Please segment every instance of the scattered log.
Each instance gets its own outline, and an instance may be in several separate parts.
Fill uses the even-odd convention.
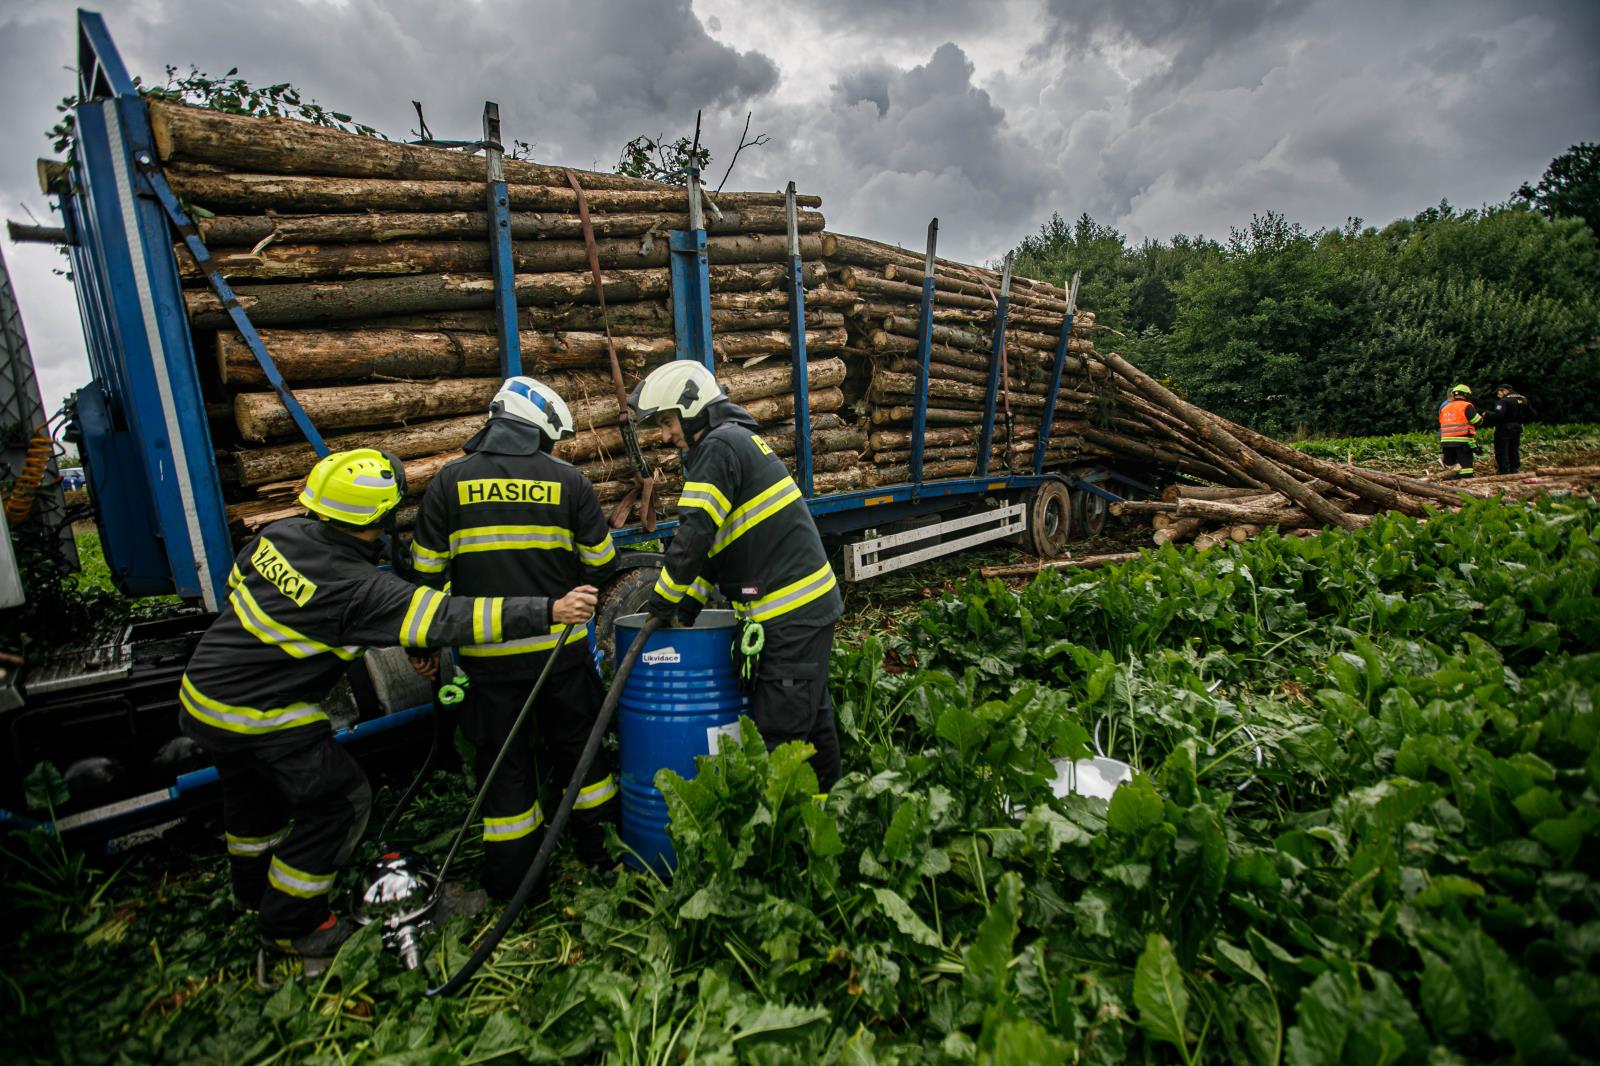
[[[1252,487],[1235,487],[1212,485],[1185,485],[1175,484],[1167,486],[1163,491],[1162,500],[1173,501],[1182,498],[1217,500],[1227,500],[1259,494],[1259,490]]]
[[[1145,514],[1176,513],[1179,508],[1179,503],[1160,501],[1143,501],[1125,500],[1116,502],[1110,504],[1110,513],[1116,516],[1133,516]]]
[[[1178,415],[1198,433],[1253,476],[1284,493],[1324,524],[1353,530],[1359,525],[1351,516],[1304,486],[1285,471],[1245,445],[1227,429],[1217,417],[1183,400],[1115,353],[1105,353],[1101,358],[1154,402]]]
[[[1156,530],[1152,538],[1157,546],[1167,543],[1180,543],[1190,539],[1199,532],[1203,524],[1204,520],[1197,518],[1180,518]]]
[[[1045,570],[1091,569],[1118,564],[1140,558],[1142,553],[1137,551],[1112,553],[1057,560],[1046,560],[1030,563],[984,567],[979,570],[980,576],[987,578],[1011,578],[1035,576]]]
[[[1229,531],[1230,538],[1236,543],[1242,543],[1260,534],[1263,530],[1263,526],[1252,524],[1234,525]]]

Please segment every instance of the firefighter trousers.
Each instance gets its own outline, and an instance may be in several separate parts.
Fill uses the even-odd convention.
[[[1516,473],[1520,471],[1520,441],[1522,425],[1504,425],[1495,428],[1494,443],[1497,473]]]
[[[223,792],[223,816],[234,894],[243,906],[259,909],[259,932],[270,938],[296,938],[313,930],[330,915],[330,896],[336,875],[346,863],[365,830],[373,796],[364,771],[326,732],[310,743],[296,747],[214,753]]]
[[[809,741],[816,749],[811,761],[821,792],[827,792],[841,775],[841,758],[828,682],[829,661],[834,633],[832,622],[823,626],[766,624],[764,642],[752,698],[752,716],[769,750],[789,740]]]
[[[546,815],[540,803],[540,765],[550,772],[558,796],[569,784],[605,696],[592,661],[574,656],[575,663],[558,662],[534,706],[531,731],[525,726],[522,737],[512,745],[483,803],[485,855],[482,885],[492,896],[503,899],[513,895],[542,843]],[[481,781],[504,744],[533,684],[533,680],[503,680],[490,675],[473,678],[461,717],[462,730],[475,749],[475,769]],[[618,791],[611,753],[602,748],[588,771],[571,817],[570,834],[580,860],[599,867],[611,864],[604,845],[606,823],[617,820]]]
[[[1442,443],[1442,459],[1445,466],[1459,465],[1461,475],[1472,475],[1474,471],[1474,457],[1475,453],[1472,444],[1468,441],[1447,441]]]

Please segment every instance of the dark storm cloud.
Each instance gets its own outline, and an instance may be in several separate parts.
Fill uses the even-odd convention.
[[[1046,7],[1048,28],[1044,44],[1078,54],[1111,44],[1133,43],[1165,53],[1164,69],[1142,88],[1145,92],[1164,87],[1182,87],[1212,59],[1236,50],[1264,31],[1294,22],[1310,5],[1311,0],[1093,0],[1048,0]]]
[[[889,33],[900,39],[921,39],[944,36],[982,26],[992,15],[993,8],[989,3],[970,0],[790,0],[792,7],[822,22],[832,21],[858,29]]]
[[[862,102],[870,102],[875,105],[881,118],[888,111],[890,83],[898,72],[892,66],[881,62],[848,69],[842,73],[832,87],[835,100],[846,107]]]
[[[1137,237],[1199,232],[1218,237],[1268,208],[1315,227],[1358,215],[1377,225],[1448,198],[1466,206],[1503,199],[1572,143],[1600,138],[1599,4],[1593,0],[946,0],[793,0],[783,8],[721,0],[654,0],[273,0],[126,0],[101,7],[130,67],[155,79],[166,62],[220,72],[235,64],[256,83],[286,81],[401,138],[416,125],[409,101],[420,98],[438,136],[475,135],[484,98],[499,100],[507,136],[536,143],[536,159],[608,169],[632,136],[688,134],[701,107],[718,179],[748,110],[772,142],[741,156],[729,187],[776,189],[791,179],[822,197],[831,227],[920,248],[929,217],[941,217],[941,250],[963,259],[996,257],[1055,210],[1070,217],[1084,211]],[[0,0],[0,204],[8,217],[46,211],[32,174],[56,101],[73,87],[74,25],[69,4]],[[81,343],[69,288],[50,271],[62,262],[50,248],[11,245],[5,250],[49,391],[58,396],[81,375]]]

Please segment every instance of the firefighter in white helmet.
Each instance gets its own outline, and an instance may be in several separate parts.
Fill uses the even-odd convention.
[[[691,623],[715,587],[728,597],[741,621],[742,669],[751,691],[753,718],[769,748],[790,740],[808,740],[816,749],[812,764],[823,792],[841,775],[840,757],[828,684],[828,664],[834,625],[844,610],[835,577],[802,493],[784,465],[759,434],[755,418],[729,400],[709,370],[692,360],[678,360],[655,369],[635,387],[629,402],[639,423],[657,422],[666,445],[687,451],[684,486],[678,502],[678,525],[647,609],[652,615]]]
[[[414,531],[413,565],[417,578],[469,595],[507,594],[544,596],[571,609],[569,614],[554,613],[544,632],[509,640],[485,631],[456,650],[471,683],[462,712],[462,728],[475,747],[480,776],[501,750],[533,683],[550,655],[559,656],[533,715],[538,744],[513,744],[484,802],[484,887],[498,899],[512,896],[539,848],[544,820],[535,755],[539,752],[560,787],[570,780],[605,695],[587,645],[588,625],[573,625],[558,648],[561,623],[590,621],[599,586],[615,567],[616,551],[593,485],[573,466],[550,453],[555,442],[575,431],[572,414],[557,392],[528,376],[508,378],[493,400],[487,425],[463,446],[467,455],[444,466],[427,488]],[[609,754],[602,751],[577,799],[571,822],[578,857],[596,868],[611,865],[604,847],[604,825],[616,817],[618,789]]]
[[[189,661],[180,689],[180,727],[213,757],[222,784],[224,826],[235,898],[242,907],[259,910],[258,927],[265,947],[324,961],[355,930],[352,922],[333,916],[329,901],[336,877],[362,835],[370,809],[371,791],[364,772],[333,738],[321,700],[367,645],[423,650],[471,640],[486,617],[504,637],[523,637],[548,630],[552,604],[545,599],[516,597],[475,599],[418,587],[378,567],[388,517],[404,496],[404,468],[395,458],[371,448],[331,454],[313,467],[298,501],[309,513],[271,524],[239,553],[228,579],[229,598]]]

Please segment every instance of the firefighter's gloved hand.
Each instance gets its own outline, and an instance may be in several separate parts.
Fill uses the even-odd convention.
[[[659,594],[653,593],[642,608],[643,612],[658,620],[665,625],[670,625],[676,613],[678,605],[668,601]]]
[[[674,619],[674,626],[681,628],[689,628],[693,627],[704,605],[691,597],[686,596],[684,600],[679,604]]]

